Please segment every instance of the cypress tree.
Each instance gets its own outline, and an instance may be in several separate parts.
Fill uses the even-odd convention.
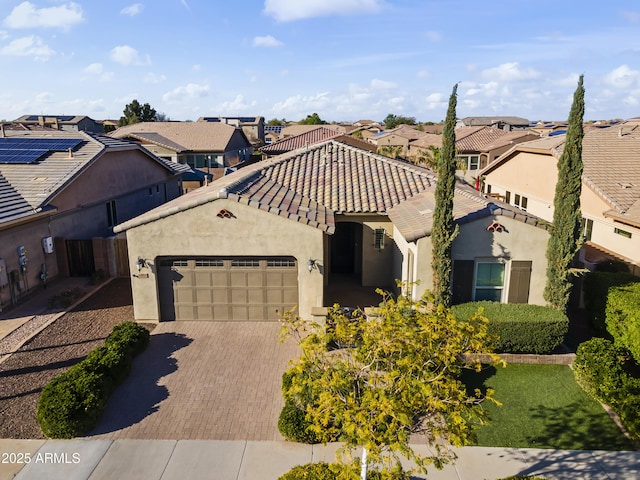
[[[433,214],[433,224],[431,236],[432,244],[432,262],[433,292],[436,304],[443,304],[448,307],[451,301],[450,282],[452,267],[451,253],[453,240],[457,234],[457,227],[454,223],[453,212],[453,202],[455,187],[456,160],[455,141],[456,108],[457,102],[457,83],[451,94],[443,132],[441,154],[437,166],[437,178],[435,194],[435,206]]]
[[[583,168],[582,155],[584,100],[583,75],[581,75],[574,96],[569,118],[567,132],[563,151],[558,161],[558,178],[555,191],[553,224],[550,229],[550,235],[547,248],[547,281],[543,296],[550,306],[565,312],[571,289],[570,269],[575,256],[582,244],[582,220],[580,208],[580,200]]]

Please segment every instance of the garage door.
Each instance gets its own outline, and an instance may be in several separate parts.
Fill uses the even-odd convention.
[[[158,261],[158,276],[161,314],[161,320],[209,320],[232,321],[278,321],[285,310],[291,309],[298,304],[297,261],[292,257],[201,257],[197,258],[165,258]]]

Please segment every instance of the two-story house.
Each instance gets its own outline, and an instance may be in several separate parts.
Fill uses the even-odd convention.
[[[111,275],[117,274],[114,257],[113,226],[180,196],[182,192],[181,174],[189,168],[155,156],[134,142],[81,132],[76,133],[53,130],[26,131],[3,125],[0,131],[0,307],[15,303],[35,286],[41,285],[47,277],[88,275],[100,269]]]
[[[582,156],[584,167],[582,178],[581,209],[584,220],[585,249],[582,253],[582,258],[588,266],[602,258],[602,254],[627,262],[636,273],[640,273],[640,170],[640,122],[628,122],[621,125],[587,131],[584,136]],[[566,135],[558,135],[516,145],[496,161],[481,171],[484,181],[485,193],[499,196],[509,204],[551,222],[553,218],[555,189],[557,178],[557,163],[563,150]]]

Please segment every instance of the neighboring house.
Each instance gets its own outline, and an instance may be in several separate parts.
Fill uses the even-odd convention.
[[[5,126],[0,137],[0,307],[16,302],[33,288],[42,284],[44,271],[47,277],[89,275],[100,269],[111,275],[117,274],[112,242],[101,240],[113,236],[113,226],[181,195],[181,173],[188,168],[158,158],[133,142],[81,132],[43,131],[26,131]]]
[[[418,139],[428,134],[418,130],[414,127],[407,125],[402,125],[398,127],[390,130],[386,130],[372,136],[368,140],[378,147],[378,151],[383,151],[386,149],[398,149],[398,157],[407,159],[408,155],[410,142]]]
[[[280,134],[280,140],[291,136],[295,136],[306,133],[319,127],[320,126],[331,129],[343,134],[348,133],[348,129],[347,127],[335,124],[314,125],[296,124],[292,124],[286,126],[281,129]]]
[[[547,136],[555,134],[558,132],[566,133],[566,130],[568,125],[566,121],[562,122],[538,122],[532,125],[530,128],[531,131],[540,135],[541,136]]]
[[[87,116],[63,115],[24,115],[13,121],[13,123],[28,125],[37,125],[54,129],[55,130],[61,130],[73,132],[83,131],[100,134],[104,132],[104,127],[102,123],[92,119]]]
[[[300,134],[287,137],[263,147],[259,150],[266,156],[269,157],[282,154],[294,150],[305,147],[342,135],[340,132],[322,125],[316,127]]]
[[[265,128],[264,117],[259,116],[257,117],[200,117],[197,122],[207,122],[222,123],[242,128],[243,131],[254,148],[258,148],[266,144],[265,133]]]
[[[508,150],[515,144],[539,138],[538,135],[524,131],[517,131],[509,132],[493,127],[463,127],[455,129],[457,158],[459,163],[458,173],[459,177],[470,183],[474,183],[474,179],[478,177],[478,171],[492,162],[500,155]],[[417,163],[425,153],[429,153],[429,146],[440,148],[442,144],[442,135],[424,134],[423,136],[409,143],[409,158]]]
[[[640,261],[640,161],[640,123],[629,122],[622,125],[585,132],[582,156],[584,165],[581,201],[581,211],[585,220],[584,233],[587,248],[582,255],[588,266],[602,258],[601,252],[608,253],[610,257],[625,261],[638,273]],[[548,137],[517,145],[482,171],[486,193],[498,196],[510,204],[548,221],[553,219],[555,189],[557,178],[557,162],[563,150],[566,135]]]
[[[364,150],[333,139],[254,164],[116,227],[116,232],[126,232],[131,267],[140,266],[140,274],[131,279],[136,320],[186,320],[277,321],[284,311],[296,306],[302,318],[312,318],[316,309],[336,302],[335,286],[340,285],[341,294],[379,287],[396,292],[395,278],[408,282],[422,281],[421,285],[412,285],[413,295],[420,295],[431,283],[431,255],[430,232],[436,179],[432,171]],[[543,303],[547,231],[530,215],[490,202],[472,190],[458,190],[455,201],[455,215],[461,230],[454,244],[454,293],[457,300],[488,298],[504,301]],[[346,306],[369,306],[361,303],[342,303]]]
[[[136,141],[152,153],[162,158],[176,162],[218,177],[223,175],[226,167],[237,167],[249,160],[254,149],[241,128],[223,123],[204,122],[144,122],[121,127],[108,135],[117,138],[124,138]]]
[[[530,126],[530,120],[521,117],[511,116],[482,116],[480,117],[466,117],[457,121],[456,128],[465,127],[485,126],[492,127],[507,131],[528,129]]]
[[[284,127],[280,125],[265,125],[265,144],[268,145],[275,142],[279,140],[281,132]]]

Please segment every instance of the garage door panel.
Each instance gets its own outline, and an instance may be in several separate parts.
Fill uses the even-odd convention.
[[[187,258],[160,259],[158,286],[161,297],[162,320],[273,321],[279,321],[284,311],[292,309],[298,302],[298,276],[296,260],[291,257],[199,257]]]

